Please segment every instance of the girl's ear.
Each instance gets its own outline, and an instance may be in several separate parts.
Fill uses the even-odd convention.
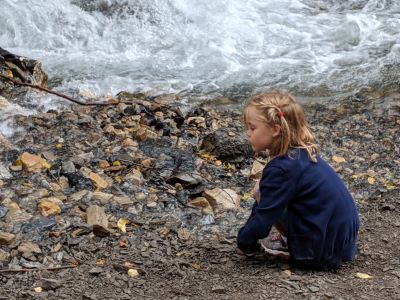
[[[273,128],[272,136],[274,137],[278,137],[280,134],[281,130],[281,126],[277,124],[275,124]]]

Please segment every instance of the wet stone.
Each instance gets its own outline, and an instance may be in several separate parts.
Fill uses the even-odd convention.
[[[4,165],[0,164],[0,179],[8,179],[12,178],[12,175]]]
[[[15,235],[10,233],[4,232],[0,232],[0,245],[8,245],[12,243],[15,239]]]
[[[8,210],[5,206],[1,205],[0,206],[0,219],[6,216],[6,215],[8,211]]]
[[[74,163],[71,161],[67,161],[62,164],[62,168],[61,169],[62,173],[66,174],[67,173],[72,173],[76,172],[76,169]]]
[[[51,230],[55,225],[56,227],[57,223],[54,216],[50,216],[46,217],[38,215],[35,215],[29,222],[29,223],[24,224],[22,228],[22,231],[27,233],[30,232],[35,231],[42,232],[40,231]]]
[[[54,290],[62,286],[62,281],[53,279],[45,278],[42,277],[40,286],[45,290]]]
[[[70,186],[75,188],[76,189],[92,189],[93,187],[92,181],[81,173],[82,172],[76,172],[72,173],[68,173],[64,174],[67,178]]]
[[[94,275],[98,275],[102,273],[103,273],[104,270],[100,267],[93,267],[93,268],[89,270],[89,274]]]
[[[4,262],[8,260],[10,256],[10,254],[4,250],[0,249],[0,262]]]
[[[110,232],[108,228],[108,220],[103,208],[96,205],[91,205],[87,210],[87,222],[88,224],[93,226],[93,233],[98,236],[102,237],[106,236],[110,234]]]
[[[226,289],[222,286],[221,285],[217,285],[212,287],[212,292],[215,293],[220,294],[224,294],[226,293]]]
[[[202,176],[192,173],[181,173],[171,177],[166,181],[171,184],[181,183],[184,187],[188,187],[195,186],[201,183],[202,183],[203,179]]]
[[[77,192],[76,192],[72,194],[69,198],[70,201],[76,202],[80,201],[86,196],[87,196],[88,193],[92,193],[90,191],[86,190],[82,190]]]
[[[12,208],[14,209],[9,209],[9,211],[6,216],[6,222],[12,224],[17,224],[26,222],[32,218],[32,214],[20,209],[18,209]]]
[[[311,292],[315,293],[319,291],[320,289],[318,287],[314,286],[309,286],[308,288]]]
[[[22,242],[18,247],[18,251],[22,253],[37,254],[41,254],[42,252],[38,245],[34,243],[30,242]]]

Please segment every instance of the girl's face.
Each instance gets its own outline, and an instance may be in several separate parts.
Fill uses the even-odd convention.
[[[259,113],[256,108],[250,105],[246,110],[246,120],[247,136],[250,144],[255,152],[259,152],[267,149],[271,149],[275,138],[279,136],[280,130],[280,125],[275,125],[274,127],[268,126],[264,121],[260,120]]]

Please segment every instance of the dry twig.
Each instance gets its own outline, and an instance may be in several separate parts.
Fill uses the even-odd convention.
[[[52,271],[65,269],[74,268],[77,266],[73,265],[69,265],[67,266],[52,267],[44,268],[34,268],[16,269],[0,269],[0,273],[15,273],[21,272],[40,271]]]
[[[31,87],[32,88],[49,93],[68,100],[75,103],[80,105],[93,106],[101,106],[116,105],[120,103],[132,104],[132,102],[121,101],[114,98],[112,102],[103,103],[85,102],[73,98],[61,93],[53,91],[49,89],[42,87],[41,86],[27,83],[20,82],[2,74],[0,74],[0,78],[2,78],[15,84],[15,85]]]

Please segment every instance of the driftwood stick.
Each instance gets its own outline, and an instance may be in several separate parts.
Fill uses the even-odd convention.
[[[102,103],[84,102],[73,98],[58,92],[53,91],[49,89],[36,85],[21,82],[8,77],[0,73],[0,77],[13,83],[20,86],[25,86],[40,90],[57,96],[63,98],[80,105],[93,106],[101,106],[116,105],[120,103],[131,104],[133,104],[131,102],[121,101],[120,101],[116,99],[115,98],[113,102],[106,103]]]
[[[67,266],[52,267],[44,268],[34,268],[16,269],[0,269],[0,273],[15,273],[21,272],[40,271],[52,271],[66,269],[73,268],[77,267],[73,265],[69,265]]]

